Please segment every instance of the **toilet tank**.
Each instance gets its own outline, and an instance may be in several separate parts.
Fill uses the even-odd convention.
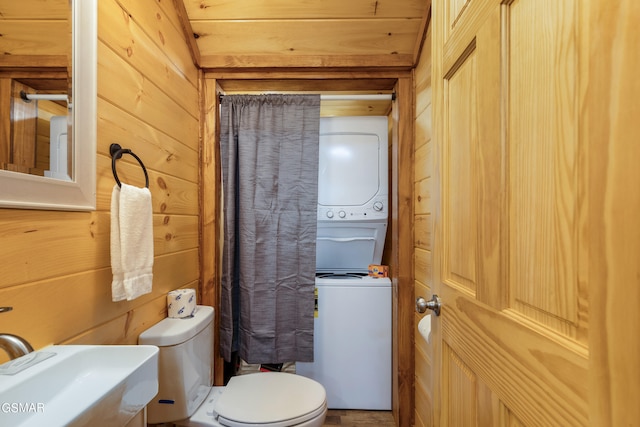
[[[190,417],[206,397],[213,382],[213,330],[214,308],[206,306],[198,306],[194,316],[187,318],[166,318],[139,335],[138,344],[159,346],[159,370],[158,374],[159,392],[147,407],[148,423],[152,424],[179,421]]]

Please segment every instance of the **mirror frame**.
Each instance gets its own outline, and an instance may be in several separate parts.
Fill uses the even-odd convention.
[[[96,175],[97,101],[97,0],[72,0],[72,109],[71,114],[73,150],[72,181],[67,181],[15,172],[0,170],[0,208],[7,208],[81,211],[96,210]]]

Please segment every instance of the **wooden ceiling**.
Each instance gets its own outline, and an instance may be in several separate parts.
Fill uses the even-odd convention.
[[[179,0],[175,0],[181,25],[196,64],[204,69],[309,68],[412,68],[417,61],[429,18],[431,0]],[[5,64],[10,56],[37,55],[61,56],[66,54],[70,41],[70,33],[68,0],[0,0],[0,21],[2,25],[2,54]]]
[[[191,41],[195,59],[199,66],[204,69],[247,68],[343,68],[363,67],[412,68],[417,61],[429,17],[430,0],[193,0],[182,0],[185,32],[193,37]]]
[[[280,75],[285,70],[323,71],[328,70],[410,70],[417,64],[430,17],[431,0],[183,0],[177,3],[185,35],[190,44],[194,62],[201,68],[224,76],[224,71],[255,70],[265,78],[253,80],[245,77],[235,81],[233,75],[217,81],[226,93],[299,93],[311,90],[317,93],[347,93],[354,94],[393,93],[395,78],[366,81],[345,77],[340,80],[326,80],[317,76],[304,80],[291,79],[277,80],[273,75]],[[389,115],[392,101],[348,101],[322,101],[321,116],[350,115]]]
[[[68,0],[39,1],[35,0],[0,0],[0,66],[32,65],[31,61],[42,67],[68,67],[71,49],[71,35],[70,10]]]

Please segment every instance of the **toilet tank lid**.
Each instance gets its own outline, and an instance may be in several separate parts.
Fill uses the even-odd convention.
[[[177,345],[183,343],[192,338],[209,325],[213,320],[214,311],[213,307],[198,305],[193,317],[181,318],[165,318],[139,335],[138,343],[142,345],[154,345],[160,347]]]

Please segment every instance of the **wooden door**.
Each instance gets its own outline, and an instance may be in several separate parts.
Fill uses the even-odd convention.
[[[590,32],[589,85],[587,102],[589,147],[588,154],[589,181],[587,186],[589,229],[589,358],[589,425],[594,426],[640,426],[640,236],[640,119],[640,86],[638,76],[640,68],[640,30],[640,3],[636,0],[619,0],[614,2],[595,0],[590,2]]]
[[[434,321],[434,425],[447,426],[563,426],[588,425],[588,321],[587,152],[585,102],[588,71],[588,16],[584,0],[433,0],[433,85],[435,161],[434,216],[434,292],[442,299],[442,314]]]

